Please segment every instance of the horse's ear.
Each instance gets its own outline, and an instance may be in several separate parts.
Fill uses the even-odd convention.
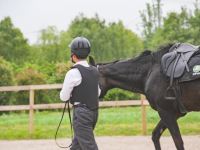
[[[89,64],[93,66],[97,66],[96,65],[94,58],[91,56],[89,56]]]

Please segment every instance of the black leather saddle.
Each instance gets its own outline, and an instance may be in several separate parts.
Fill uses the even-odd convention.
[[[164,55],[163,56],[161,60],[161,65],[163,73],[167,76],[171,78],[178,78],[182,76],[185,70],[185,69],[189,72],[188,62],[195,52],[199,50],[199,48],[200,47],[189,44],[183,43],[176,43],[170,48],[169,52]]]
[[[176,43],[170,48],[169,52],[163,55],[161,61],[161,69],[164,75],[170,78],[170,82],[169,86],[166,91],[165,95],[165,99],[170,100],[177,100],[178,103],[180,108],[181,112],[185,113],[186,111],[183,105],[180,100],[180,87],[179,87],[176,82],[176,86],[174,86],[174,82],[173,84],[174,79],[179,79],[187,73],[184,72],[188,72],[191,70],[188,64],[189,62],[197,51],[199,50],[199,46],[195,46],[187,43]]]

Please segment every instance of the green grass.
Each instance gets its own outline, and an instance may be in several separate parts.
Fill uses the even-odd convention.
[[[0,115],[0,139],[27,139],[54,138],[55,131],[61,116],[61,112],[49,111],[45,111],[41,112],[36,112],[34,120],[34,133],[31,135],[29,135],[28,128],[28,113],[12,113],[8,115]],[[128,136],[135,135],[141,135],[141,107],[127,107],[125,108],[114,108],[100,109],[98,122],[95,131],[96,136],[109,136],[124,135]],[[200,134],[200,117],[199,113],[195,113],[193,112],[184,117],[179,120],[180,130],[181,128],[181,133],[187,135],[191,135]],[[156,125],[159,120],[158,113],[147,106],[147,134],[150,135],[153,129]],[[65,116],[59,133],[59,137],[70,137],[71,133],[69,124],[68,115],[67,112]],[[165,132],[165,136],[169,134],[168,132]]]

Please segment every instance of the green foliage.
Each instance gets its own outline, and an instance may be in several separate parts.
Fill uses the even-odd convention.
[[[33,66],[29,65],[30,66],[26,66],[26,68],[21,69],[20,72],[17,73],[15,78],[18,85],[29,85],[40,84],[44,84],[46,83],[44,79],[45,79],[45,75],[39,72],[35,68],[33,64]],[[19,104],[28,104],[29,102],[29,93],[26,91],[21,91],[15,94],[17,100],[20,100],[16,103]],[[38,91],[35,97],[36,101],[44,102],[46,99],[45,91]]]
[[[200,20],[200,13],[199,4],[197,3],[195,4],[196,8],[193,12],[189,11],[185,8],[182,8],[180,13],[174,12],[170,12],[166,17],[162,19],[163,21],[160,27],[155,30],[152,31],[151,34],[146,34],[144,38],[145,38],[145,47],[150,48],[155,48],[162,44],[178,42],[190,43],[195,45],[199,45],[200,41],[200,26],[199,28]],[[148,24],[144,24],[144,30],[148,29]]]
[[[40,36],[39,38],[38,45],[36,45],[36,47],[38,50],[39,55],[37,55],[39,58],[39,63],[42,59],[42,62],[48,62],[52,63],[64,61],[65,59],[65,50],[60,43],[60,33],[57,29],[57,28],[53,26],[50,26],[45,29],[41,30]]]
[[[184,42],[188,41],[191,37],[190,38],[189,30],[188,30],[190,26],[188,23],[188,19],[189,17],[186,11],[186,9],[182,9],[181,13],[180,14],[171,12],[166,19],[164,21],[163,29],[163,33],[164,39],[171,41],[175,41]]]
[[[161,0],[155,0],[156,1],[156,5],[154,2],[154,0],[153,0],[153,4],[147,3],[146,5],[146,9],[142,11],[140,11],[140,15],[142,20],[143,29],[144,41],[144,47],[147,48],[149,44],[149,39],[150,41],[155,32],[157,32],[158,29],[161,28],[162,23],[163,19],[162,14]]]
[[[14,27],[11,21],[10,17],[5,17],[0,23],[0,55],[4,57],[7,61],[13,62],[19,64],[21,64],[28,60],[29,53],[30,51],[29,46],[26,39],[24,38],[22,33],[19,29]]]
[[[189,20],[190,26],[190,34],[192,35],[191,42],[194,44],[199,45],[200,41],[200,25],[199,27],[200,23],[200,8],[198,4],[199,3],[196,3],[196,7],[194,11],[194,13]]]
[[[55,79],[54,83],[62,83],[64,80],[65,76],[67,72],[68,71],[69,71],[72,65],[69,61],[68,63],[57,63],[56,66],[55,70],[56,68],[55,73]]]
[[[62,83],[64,79],[66,72],[70,69],[71,63],[67,62],[69,63],[60,63],[54,64],[52,63],[39,65],[35,64],[30,64],[28,63],[24,64],[20,69],[19,67],[15,69],[15,75],[16,73],[15,79],[18,85],[32,85],[49,84]],[[36,91],[36,95],[35,100],[36,103],[51,103],[60,102],[59,98],[59,94],[60,90],[43,90],[39,91]],[[29,102],[29,93],[26,91],[22,91],[17,93],[16,93],[15,97],[19,100],[16,104],[28,104]]]
[[[16,75],[16,80],[19,86],[20,85],[24,85],[39,84],[43,84],[45,83],[44,78],[45,80],[45,76],[41,73],[37,71],[37,70],[32,67],[27,67],[29,68],[25,68],[20,72]]]
[[[90,41],[91,42],[92,50],[91,55],[95,56],[96,61],[111,61],[109,60],[124,58],[131,57],[134,55],[143,48],[142,40],[135,34],[131,31],[125,28],[122,22],[120,21],[117,23],[111,23],[107,25],[106,24],[104,20],[100,20],[98,16],[91,18],[84,17],[84,15],[80,15],[73,20],[68,30],[67,31],[70,35],[72,38],[78,36],[83,36],[87,37]]]
[[[111,100],[136,100],[140,99],[140,95],[138,94],[136,94],[132,92],[126,91],[119,89],[113,89],[109,91],[108,92],[104,98],[104,100],[108,101]]]
[[[10,63],[5,60],[1,57],[0,58],[0,86],[6,86],[13,85],[14,83],[13,71]],[[13,100],[12,97],[13,99],[12,95],[14,95],[6,92],[1,92],[0,95],[0,105],[3,105],[12,103]]]
[[[11,65],[8,61],[4,60],[1,56],[0,59],[0,75],[1,73],[0,80],[0,85],[3,86],[12,85],[13,83],[13,74]]]

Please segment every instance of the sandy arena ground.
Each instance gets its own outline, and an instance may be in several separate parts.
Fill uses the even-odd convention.
[[[120,136],[116,137],[97,137],[96,139],[100,150],[154,150],[154,147],[150,136],[129,136],[131,137],[123,136]],[[0,141],[0,150],[61,150],[61,149],[57,147],[54,140],[30,140],[10,141],[2,141],[4,140]],[[185,149],[188,150],[200,150],[200,135],[198,136],[183,136],[183,138],[185,145]],[[161,140],[162,150],[176,150],[176,149],[171,138],[172,137],[162,137]],[[57,141],[62,144],[66,144],[64,142],[67,140],[61,139]],[[69,138],[67,141],[69,142],[70,142]]]

